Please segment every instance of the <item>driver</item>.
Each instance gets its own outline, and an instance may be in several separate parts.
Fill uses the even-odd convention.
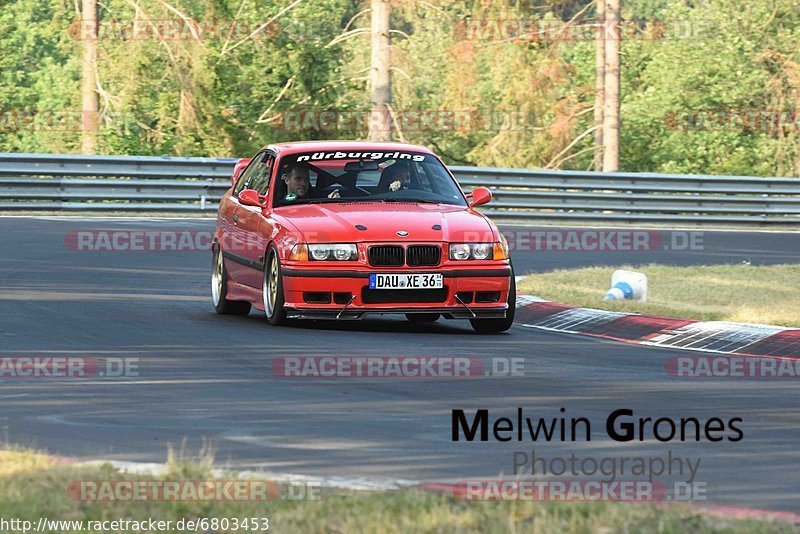
[[[285,199],[288,201],[300,200],[310,198],[311,188],[309,169],[305,166],[301,166],[296,163],[290,166],[284,177],[284,181],[286,184],[287,192]],[[328,195],[328,198],[338,198],[341,196],[338,189]]]
[[[290,167],[284,176],[284,180],[287,188],[286,200],[307,199],[311,188],[309,169],[307,167],[301,166],[295,164]]]

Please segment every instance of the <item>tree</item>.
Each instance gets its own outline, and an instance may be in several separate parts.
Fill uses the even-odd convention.
[[[99,101],[97,90],[97,59],[98,17],[97,0],[82,0],[82,19],[81,30],[83,42],[82,79],[81,87],[82,99],[82,125],[81,150],[83,154],[95,154],[97,150],[97,140]]]
[[[601,171],[603,167],[603,139],[605,95],[605,5],[606,0],[596,0],[596,16],[595,20],[597,27],[595,46],[595,72],[596,76],[595,87],[594,116],[594,171]]]
[[[620,42],[621,38],[620,17],[620,5],[619,0],[606,0],[604,24],[603,32],[605,36],[604,59],[604,96],[602,141],[603,145],[603,172],[613,172],[619,170],[620,106]]]
[[[391,113],[392,92],[391,87],[391,51],[390,26],[391,6],[389,0],[371,0],[371,64],[370,79],[372,116],[370,120],[369,139],[375,141],[391,141],[393,136],[393,124]]]

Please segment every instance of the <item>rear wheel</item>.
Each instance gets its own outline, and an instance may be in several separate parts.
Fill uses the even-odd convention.
[[[268,321],[271,325],[277,325],[283,323],[287,317],[284,308],[285,303],[283,289],[280,262],[276,250],[272,247],[267,255],[267,259],[264,270],[262,290],[265,314]]]
[[[221,249],[218,245],[213,255],[211,283],[212,297],[212,303],[217,313],[229,315],[244,315],[248,314],[251,308],[251,303],[244,301],[231,301],[227,299],[228,275],[224,263]]]
[[[420,313],[418,314],[406,314],[406,318],[411,322],[418,323],[427,323],[434,322],[438,320],[441,314],[435,313]]]
[[[502,319],[470,319],[470,323],[475,331],[480,334],[492,334],[507,331],[513,324],[515,314],[516,296],[516,288],[514,272],[512,266],[511,273],[510,284],[508,298],[508,308],[506,312],[506,317]]]

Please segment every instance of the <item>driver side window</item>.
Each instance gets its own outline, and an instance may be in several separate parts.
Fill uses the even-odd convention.
[[[268,153],[262,152],[255,157],[244,171],[237,182],[233,192],[234,196],[237,196],[242,190],[251,188],[255,178],[258,174],[259,169],[263,168],[263,162]]]
[[[252,179],[250,180],[249,187],[256,190],[259,194],[259,195],[266,196],[268,192],[273,165],[274,158],[271,154],[267,154],[262,162],[260,162],[254,171]]]

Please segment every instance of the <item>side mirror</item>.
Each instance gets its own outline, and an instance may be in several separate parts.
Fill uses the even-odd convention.
[[[252,158],[242,158],[237,161],[234,167],[232,177],[232,181],[233,185],[235,185],[242,173],[248,165],[252,160]]]
[[[239,192],[238,199],[241,204],[247,206],[253,206],[263,208],[266,206],[266,197],[260,196],[256,190],[252,189],[246,189]]]
[[[470,207],[474,207],[482,205],[489,203],[492,199],[492,192],[488,188],[484,187],[476,187],[469,196],[469,203]]]

